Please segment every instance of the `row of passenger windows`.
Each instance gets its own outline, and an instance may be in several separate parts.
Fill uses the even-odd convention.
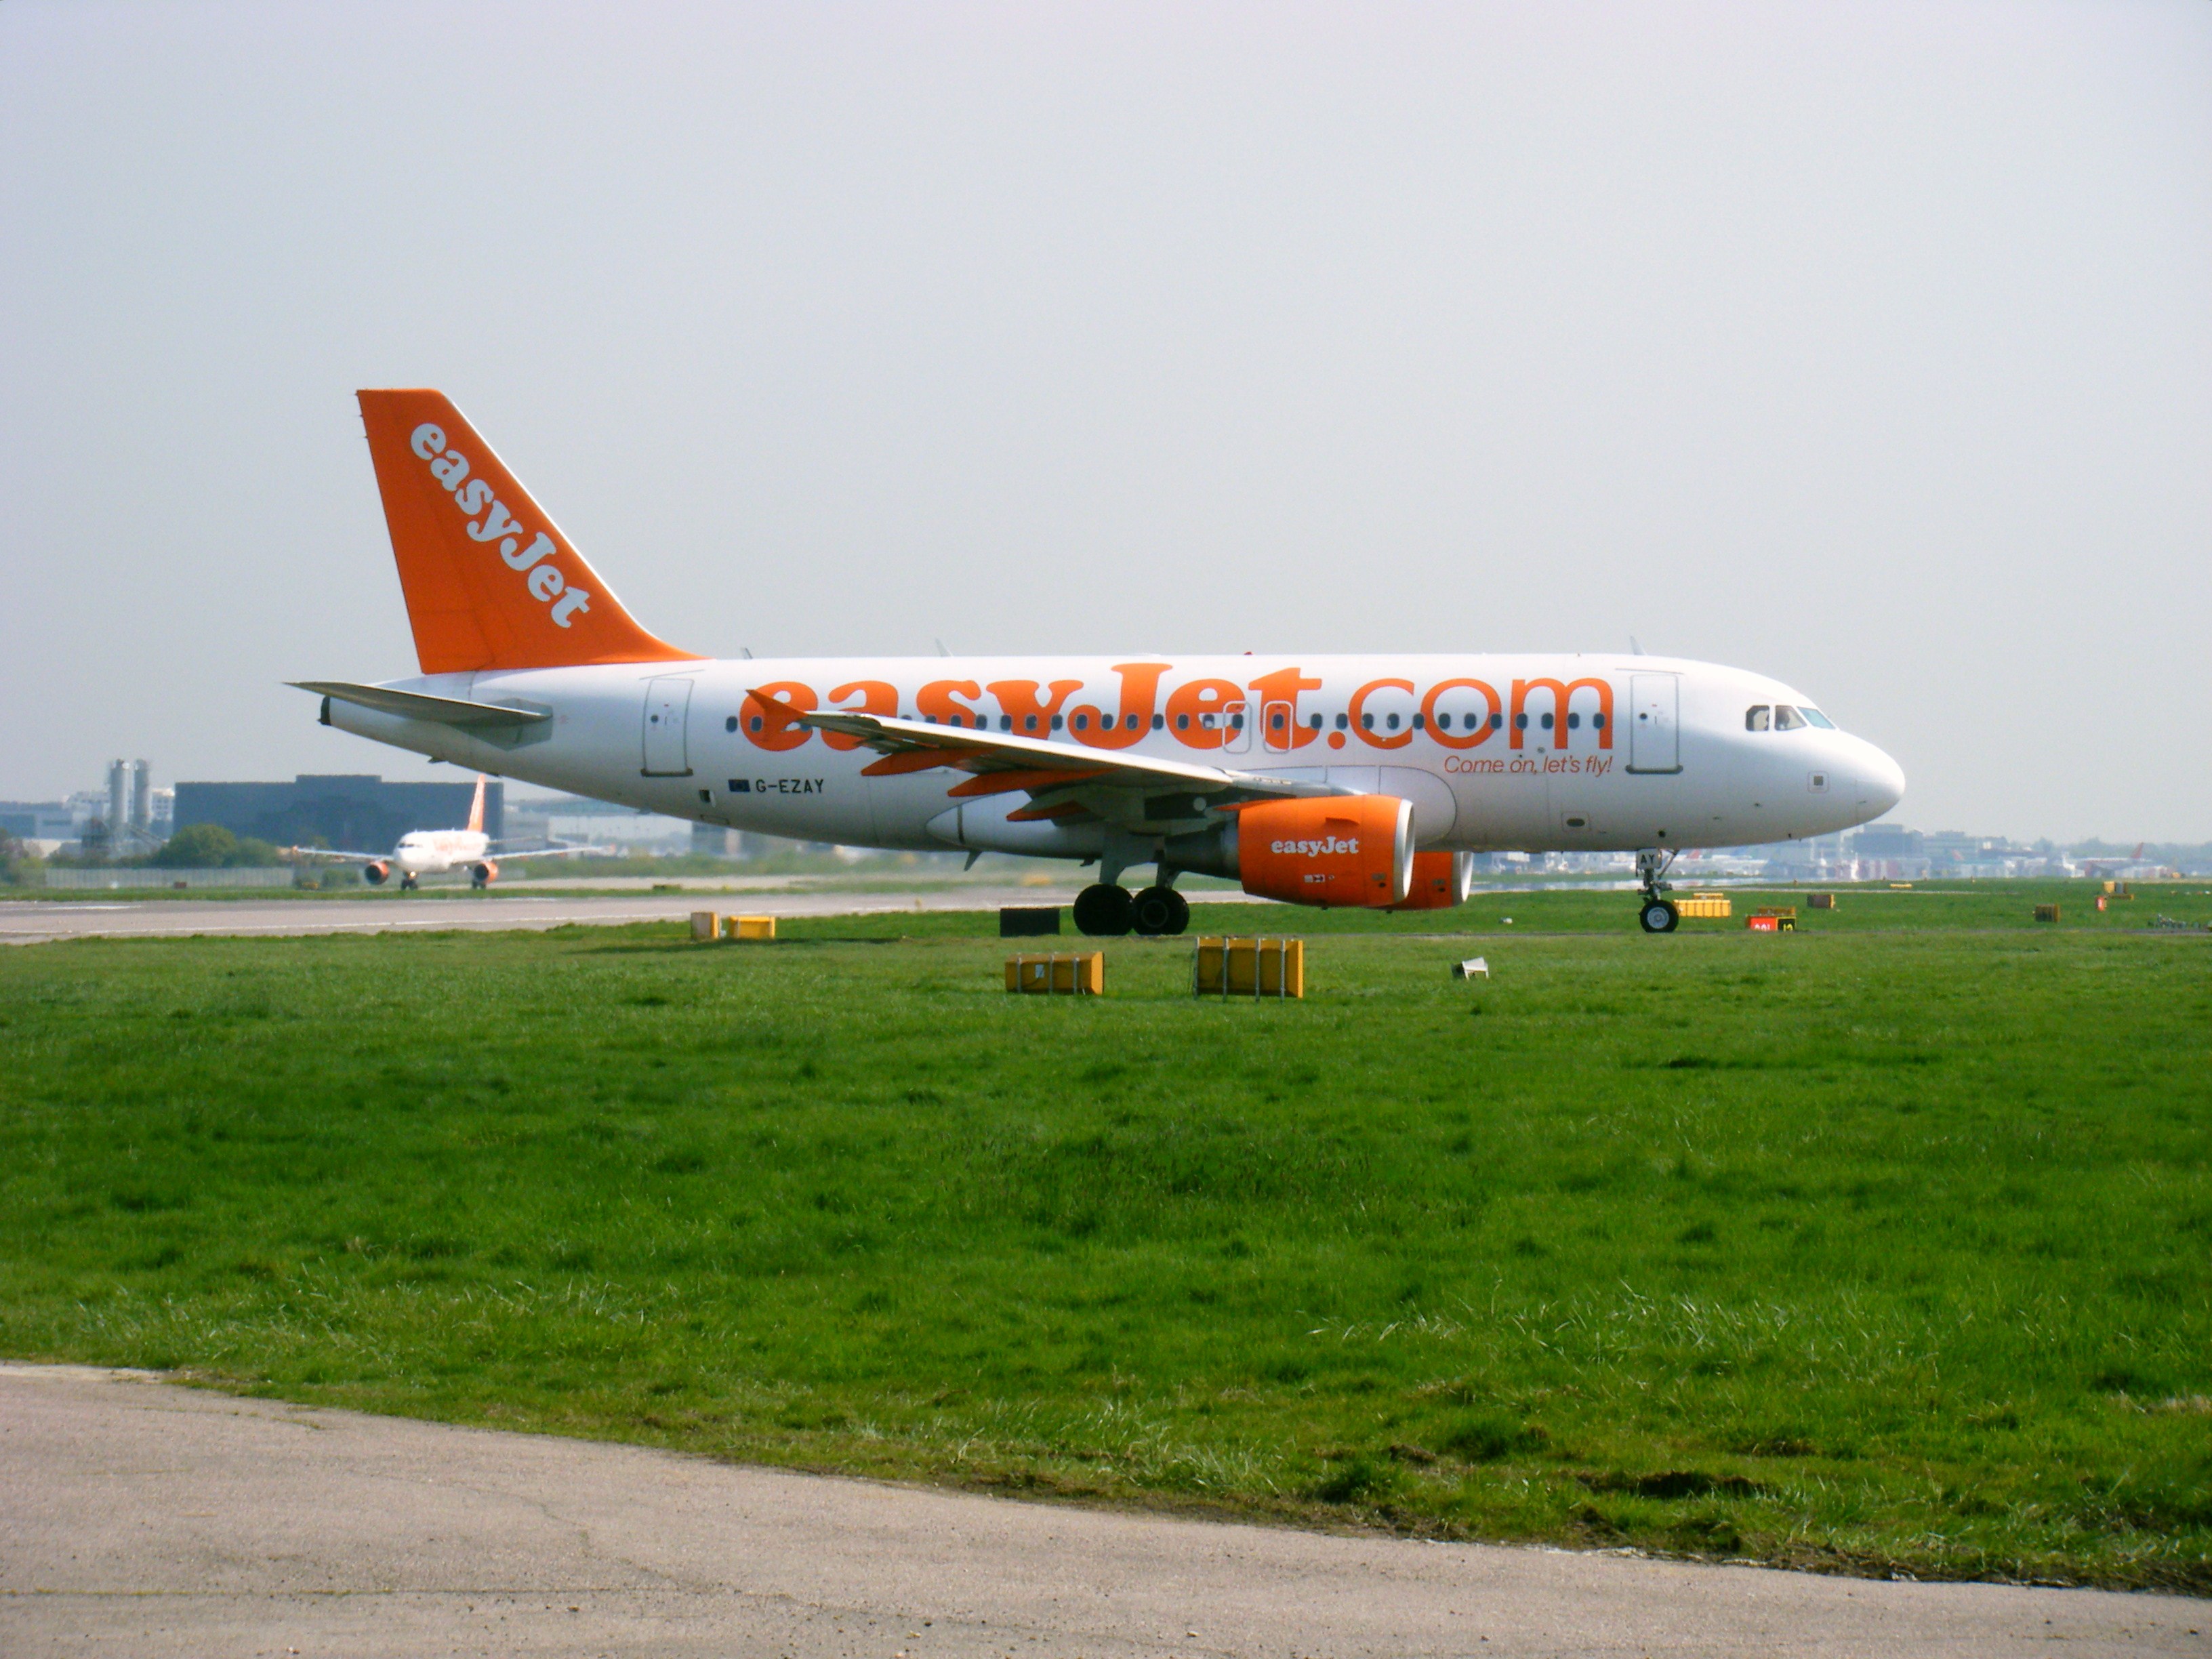
[[[952,714],[943,722],[957,727],[988,730],[988,716]],[[1458,717],[1460,729],[1472,732],[1485,725],[1485,716],[1468,714]],[[1220,721],[1214,713],[1204,713],[1198,717],[1200,729],[1218,729]],[[1382,730],[1399,731],[1402,718],[1395,712],[1382,716]],[[1454,729],[1455,716],[1445,712],[1436,716],[1437,728],[1447,731]],[[1078,713],[1071,720],[1074,731],[1090,730],[1091,716]],[[1584,719],[1579,712],[1570,712],[1565,720],[1568,730],[1580,730]],[[1242,731],[1245,725],[1243,714],[1235,712],[1227,718],[1226,729]],[[1039,716],[1031,714],[1022,718],[1022,730],[1031,732],[1039,730]],[[1537,718],[1540,727],[1548,732],[1555,728],[1555,714],[1547,712]],[[1492,712],[1486,720],[1491,730],[1504,729],[1505,715]],[[1190,730],[1193,718],[1187,713],[1175,716],[1176,729]],[[1370,732],[1378,728],[1375,714],[1362,713],[1361,727]],[[1125,730],[1140,730],[1140,717],[1133,714],[1123,717]],[[749,731],[758,732],[764,729],[764,717],[754,714],[747,723]],[[1166,730],[1167,716],[1157,714],[1151,717],[1151,730]],[[1285,729],[1287,717],[1279,712],[1271,715],[1272,730]],[[1411,730],[1425,730],[1425,715],[1417,712],[1410,716]],[[1016,728],[1013,716],[999,716],[999,729],[1010,732]],[[1349,729],[1349,714],[1340,712],[1334,717],[1336,730]],[[1317,713],[1309,717],[1311,730],[1323,730],[1325,716]],[[1765,708],[1751,711],[1759,722],[1749,729],[1765,730]],[[1590,726],[1601,731],[1607,722],[1603,713],[1591,714]],[[1528,730],[1531,718],[1525,713],[1514,716],[1516,728]],[[726,730],[732,733],[739,729],[739,719],[733,714],[726,720]],[[1049,730],[1062,730],[1063,718],[1056,714],[1049,718]],[[1115,730],[1114,717],[1105,716],[1097,722],[1101,730]],[[1829,724],[1814,711],[1808,711],[1814,724]],[[938,715],[924,715],[926,723],[940,723]],[[1805,724],[1790,709],[1793,724]]]
[[[1832,722],[1818,709],[1808,707],[1800,708],[1789,705],[1755,705],[1747,709],[1745,725],[1747,731],[1758,732],[1801,729],[1808,726],[1826,729],[1835,729]]]

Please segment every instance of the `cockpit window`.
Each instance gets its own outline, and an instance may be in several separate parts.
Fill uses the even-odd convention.
[[[1784,731],[1801,729],[1808,723],[1796,708],[1787,705],[1776,705],[1774,712],[1774,730]]]
[[[1747,709],[1745,723],[1747,731],[1761,732],[1769,730],[1771,709],[1768,705],[1756,705]]]
[[[1833,722],[1820,711],[1809,707],[1802,707],[1800,711],[1805,719],[1811,726],[1824,729],[1835,729]]]

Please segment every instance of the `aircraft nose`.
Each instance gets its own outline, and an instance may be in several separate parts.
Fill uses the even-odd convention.
[[[1884,751],[1867,744],[1863,763],[1862,778],[1863,796],[1875,817],[1893,809],[1901,799],[1905,789],[1905,776],[1898,763]]]

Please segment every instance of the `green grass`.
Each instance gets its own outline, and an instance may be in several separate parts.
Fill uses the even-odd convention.
[[[1187,994],[1188,945],[1116,942],[1103,1001],[1006,997],[986,918],[939,915],[789,923],[776,946],[691,946],[658,929],[42,945],[0,953],[0,1352],[169,1369],[239,1388],[379,1411],[647,1442],[734,1458],[1449,1536],[1543,1540],[1865,1571],[2212,1589],[2212,936],[2144,932],[2153,915],[2212,918],[2201,888],[2158,888],[2101,917],[2076,885],[2060,927],[2029,926],[2024,884],[1956,894],[1856,891],[1790,938],[1712,922],[1644,939],[1621,894],[1484,896],[1463,911],[1383,917],[1201,908],[1200,928],[1297,930],[1312,941],[1304,1004],[1197,1003]],[[1495,977],[1470,989],[1444,969],[1480,952]]]

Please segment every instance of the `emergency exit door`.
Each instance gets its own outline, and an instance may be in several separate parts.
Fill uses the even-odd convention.
[[[1680,772],[1678,732],[1679,676],[1670,673],[1647,673],[1631,676],[1630,754],[1627,769],[1632,773],[1672,774]]]
[[[688,678],[665,677],[647,680],[642,726],[642,771],[645,775],[680,776],[689,775],[686,734],[688,708],[694,683]]]

